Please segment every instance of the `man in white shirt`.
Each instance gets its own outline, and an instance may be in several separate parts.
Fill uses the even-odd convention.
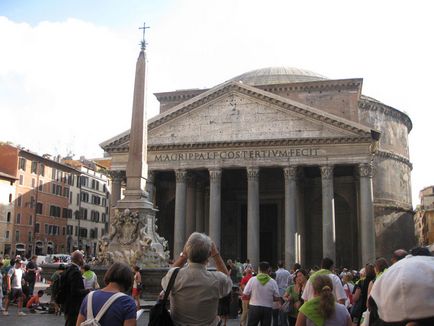
[[[305,301],[311,300],[314,296],[314,292],[313,288],[312,283],[316,276],[321,275],[328,275],[332,281],[333,285],[333,293],[337,302],[341,304],[344,304],[347,297],[343,288],[342,282],[338,276],[331,271],[331,269],[334,263],[331,259],[326,257],[322,259],[321,266],[322,269],[318,271],[311,275],[307,282],[304,291],[303,289],[302,299]]]
[[[251,278],[244,289],[243,293],[244,297],[250,299],[248,315],[248,326],[255,326],[261,323],[261,326],[271,326],[273,301],[279,302],[281,299],[276,281],[271,278],[269,274],[270,270],[270,266],[268,262],[261,262],[259,265],[259,272],[257,276]]]
[[[7,275],[7,284],[6,282],[7,295],[5,299],[5,310],[3,311],[3,315],[8,315],[8,309],[10,300],[17,300],[18,306],[18,315],[21,316],[27,315],[23,312],[22,313],[23,298],[22,283],[23,275],[22,262],[20,258],[16,260],[14,266],[9,271]]]

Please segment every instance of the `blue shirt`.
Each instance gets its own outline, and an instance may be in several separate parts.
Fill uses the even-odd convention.
[[[102,317],[100,321],[100,325],[114,326],[118,325],[122,326],[125,320],[136,319],[136,305],[132,297],[127,295],[117,298],[112,304],[106,312]],[[100,290],[96,290],[98,291],[94,291],[92,302],[93,313],[94,319],[100,310],[105,302],[115,293],[111,292],[107,292]],[[87,318],[87,302],[88,296],[86,296],[81,305],[80,310],[80,314]]]

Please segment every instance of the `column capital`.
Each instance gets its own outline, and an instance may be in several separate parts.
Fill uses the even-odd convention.
[[[221,168],[210,168],[209,171],[210,181],[217,181],[221,180],[222,170]]]
[[[111,170],[110,172],[109,170],[109,175],[112,179],[114,181],[121,181],[125,178],[126,174],[124,170]]]
[[[320,166],[321,174],[322,179],[332,179],[333,177],[333,166],[327,165],[325,166]]]
[[[368,163],[362,163],[358,165],[358,172],[360,177],[367,177],[372,178],[373,174],[373,168],[372,164]]]
[[[247,176],[248,180],[249,180],[253,181],[258,179],[259,178],[259,174],[260,170],[258,167],[247,167]]]
[[[175,170],[176,180],[177,183],[186,182],[187,176],[187,171],[184,169],[177,169],[179,170]]]
[[[293,178],[297,177],[298,167],[296,166],[288,166],[283,168],[285,180],[293,179]]]

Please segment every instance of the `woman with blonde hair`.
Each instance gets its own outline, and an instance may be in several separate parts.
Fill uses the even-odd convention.
[[[329,275],[317,275],[312,283],[314,292],[314,298],[304,303],[299,310],[299,313],[297,319],[296,326],[351,326],[352,324],[349,313],[345,306],[337,303],[333,294],[333,285]]]

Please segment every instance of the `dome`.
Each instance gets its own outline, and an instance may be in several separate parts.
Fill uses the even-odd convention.
[[[246,84],[253,86],[265,85],[280,84],[315,81],[322,80],[326,80],[327,78],[311,71],[297,68],[289,67],[269,67],[251,71],[240,75],[229,80],[232,81],[240,81]]]

